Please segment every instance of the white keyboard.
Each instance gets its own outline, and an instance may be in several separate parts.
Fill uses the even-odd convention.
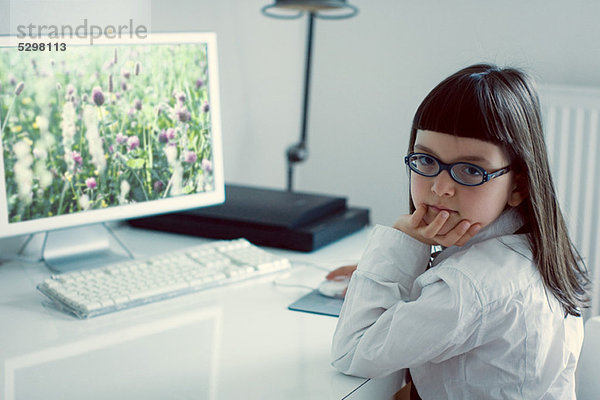
[[[290,262],[286,259],[267,252],[243,239],[228,241],[217,241],[182,250],[142,259],[135,259],[98,268],[72,272],[53,276],[39,284],[37,288],[61,307],[81,318],[86,318],[108,313],[184,294],[261,276],[291,267]]]

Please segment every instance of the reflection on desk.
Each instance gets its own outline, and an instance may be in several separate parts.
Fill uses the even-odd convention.
[[[332,399],[391,398],[402,384],[402,374],[374,380],[345,376],[334,370],[329,363],[330,344],[337,318],[290,311],[286,307],[308,291],[304,288],[273,285],[273,281],[317,287],[325,272],[308,265],[317,263],[327,269],[358,260],[369,230],[364,230],[311,254],[269,249],[290,258],[295,266],[291,271],[222,288],[217,288],[87,320],[78,320],[42,304],[43,297],[36,292],[35,285],[51,274],[42,264],[10,261],[0,265],[0,316],[5,323],[0,338],[0,361],[3,366],[0,381],[0,399],[165,399],[191,398],[208,399]],[[202,243],[202,239],[137,229],[119,225],[116,232],[136,256],[145,256]]]

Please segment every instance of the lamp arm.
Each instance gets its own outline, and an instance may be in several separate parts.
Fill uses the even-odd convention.
[[[308,157],[307,140],[307,128],[308,116],[309,100],[310,82],[312,54],[313,28],[315,16],[315,12],[310,12],[308,16],[307,42],[306,47],[305,68],[304,87],[302,111],[301,132],[299,142],[288,147],[286,151],[288,168],[287,191],[293,191],[293,172],[294,164],[305,161]]]

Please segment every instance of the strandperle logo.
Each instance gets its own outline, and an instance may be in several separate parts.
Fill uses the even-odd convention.
[[[68,25],[36,25],[32,23],[25,25],[17,25],[17,37],[21,39],[26,38],[36,39],[41,38],[58,39],[77,38],[84,39],[88,38],[92,45],[95,39],[104,38],[110,39],[131,38],[145,39],[148,34],[148,28],[144,25],[135,25],[133,19],[129,19],[128,24],[100,26],[88,23],[88,19],[84,19],[82,24],[76,26]]]

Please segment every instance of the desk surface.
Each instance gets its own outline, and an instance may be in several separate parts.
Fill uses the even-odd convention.
[[[297,284],[317,287],[326,272],[308,264],[316,264],[329,269],[356,261],[363,249],[368,231],[366,229],[310,254],[271,249],[267,250],[287,256],[294,264],[293,270],[250,281],[213,289],[86,320],[79,320],[43,304],[44,299],[34,287],[51,273],[42,264],[13,261],[0,263],[0,317],[4,324],[0,334],[0,358],[1,362],[0,397],[6,399],[150,399],[331,399],[390,398],[402,383],[400,374],[377,380],[349,377],[336,372],[329,364],[330,344],[337,318],[289,311],[286,306],[308,292],[307,288],[283,286]],[[116,233],[136,256],[150,256],[200,243],[205,239],[132,228],[126,225],[117,225]],[[0,252],[4,254],[15,246],[13,242],[0,241]]]

